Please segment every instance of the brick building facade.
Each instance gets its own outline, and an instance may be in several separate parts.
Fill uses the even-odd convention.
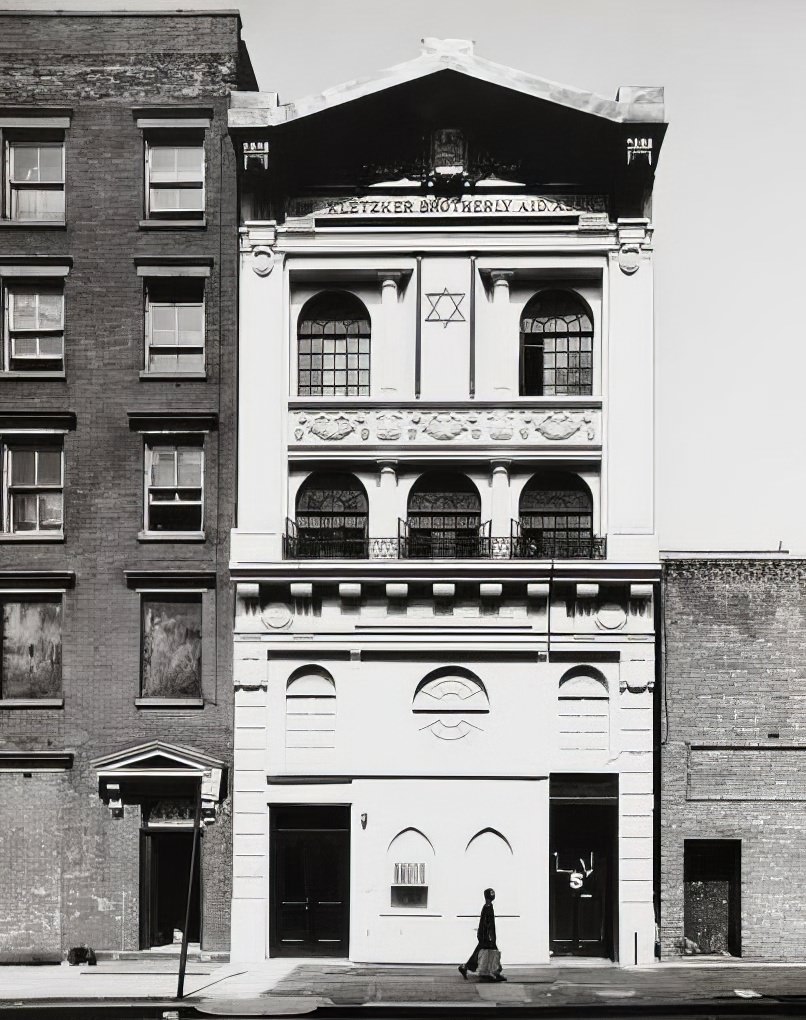
[[[228,799],[232,703],[231,594],[227,576],[228,538],[233,521],[237,286],[236,157],[227,133],[228,95],[238,87],[256,88],[236,13],[24,14],[0,14],[0,121],[3,185],[0,256],[3,314],[3,360],[0,372],[2,670],[0,695],[0,959],[58,957],[75,944],[126,951],[172,941],[180,913],[176,889],[186,889],[195,790],[202,789],[201,886],[189,935],[209,950],[228,947],[231,858]]]
[[[799,906],[802,863],[806,854],[803,707],[806,688],[803,651],[806,646],[806,562],[785,557],[668,558],[664,568],[665,634],[665,685],[661,723],[661,839],[662,945],[664,958],[678,954],[729,954],[755,960],[801,960],[806,946],[806,916]]]

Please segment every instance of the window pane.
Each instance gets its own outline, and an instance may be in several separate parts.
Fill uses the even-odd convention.
[[[63,294],[56,292],[43,291],[39,295],[39,329],[61,329],[63,322]]]
[[[177,370],[181,372],[204,372],[204,355],[196,352],[192,353],[181,352],[177,358]]]
[[[202,306],[195,306],[183,305],[178,308],[178,341],[180,345],[193,346],[201,346],[203,341],[203,311]]]
[[[13,450],[11,453],[11,482],[15,485],[35,484],[36,478],[35,452],[31,450]]]
[[[177,150],[175,146],[159,146],[153,145],[149,147],[150,157],[150,172],[151,180],[157,182],[171,182],[176,180],[176,172]]]
[[[37,504],[38,500],[36,495],[26,496],[14,495],[12,499],[13,532],[36,531],[38,527],[38,511]]]
[[[45,450],[39,450],[37,483],[42,484],[61,484],[61,451],[57,450]]]
[[[62,683],[61,654],[61,605],[57,603],[5,602],[2,609],[2,698],[43,698],[60,696]]]
[[[12,357],[27,358],[33,358],[37,356],[38,352],[38,339],[35,335],[29,336],[24,335],[14,337],[12,341]]]
[[[43,336],[39,338],[39,351],[41,357],[46,358],[61,359],[63,352],[63,340],[61,336]]]
[[[188,146],[177,149],[177,180],[190,182],[203,180],[204,155],[202,146]]]
[[[39,495],[39,526],[40,530],[61,530],[63,517],[63,497],[61,493],[44,493]]]
[[[12,191],[12,207],[11,214],[13,219],[22,220],[62,220],[64,216],[64,192],[60,190],[40,190],[27,188],[23,190],[16,189]]]
[[[176,371],[177,359],[176,355],[167,353],[159,353],[161,354],[150,353],[148,365],[149,370],[153,372],[172,372]]]
[[[176,482],[175,464],[176,460],[176,452],[174,447],[152,448],[152,479],[151,484],[157,486],[174,486]]]
[[[11,145],[11,182],[25,182],[36,183],[40,182],[39,163],[39,146],[23,143],[16,143]]]
[[[150,208],[154,211],[162,212],[173,211],[203,211],[203,190],[199,188],[182,189],[168,188],[151,188],[150,193]]]
[[[36,329],[38,324],[37,305],[37,295],[32,291],[10,291],[10,324],[12,329]]]
[[[142,694],[148,697],[201,697],[201,599],[187,600],[174,599],[165,601],[149,600],[143,602]]]
[[[150,305],[150,313],[152,329],[152,335],[159,333],[167,333],[172,335],[175,331],[176,327],[176,305]]]
[[[178,485],[197,488],[201,487],[202,452],[201,448],[179,448],[179,472]]]

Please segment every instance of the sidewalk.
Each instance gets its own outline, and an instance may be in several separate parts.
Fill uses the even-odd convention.
[[[745,964],[739,961],[661,963],[651,967],[622,969],[614,966],[578,962],[506,969],[507,983],[489,984],[463,980],[455,967],[443,965],[359,965],[336,960],[275,960],[244,966],[194,960],[187,969],[184,1004],[216,1016],[307,1013],[320,1006],[432,1005],[470,1007],[491,1005],[545,1007],[685,1005],[693,1002],[726,1004],[764,997],[792,1002],[802,999],[806,1012],[806,966]],[[104,961],[96,967],[0,967],[0,1011],[37,1003],[164,1002],[170,1006],[176,990],[176,960],[152,957],[133,961]]]

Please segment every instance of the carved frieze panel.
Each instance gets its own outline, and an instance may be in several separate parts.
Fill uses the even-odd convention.
[[[341,408],[295,408],[291,410],[291,445],[314,446],[412,444],[420,446],[477,445],[496,446],[553,445],[594,446],[600,444],[601,412],[595,408],[540,409],[511,407],[487,408],[426,409],[419,407]]]

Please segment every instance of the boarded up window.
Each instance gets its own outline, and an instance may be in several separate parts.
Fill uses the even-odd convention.
[[[62,691],[61,602],[22,601],[4,601],[2,605],[2,687],[0,693],[4,699],[21,698],[60,698]]]
[[[166,597],[158,599],[143,599],[142,690],[143,697],[201,698],[201,626],[202,608],[201,597]]]
[[[335,682],[325,671],[319,672],[305,671],[295,676],[288,682],[286,694],[286,748],[305,754],[315,751],[335,748],[336,698]]]
[[[606,681],[593,675],[577,675],[562,681],[559,690],[558,734],[560,750],[582,750],[605,751],[609,750],[609,699]]]

